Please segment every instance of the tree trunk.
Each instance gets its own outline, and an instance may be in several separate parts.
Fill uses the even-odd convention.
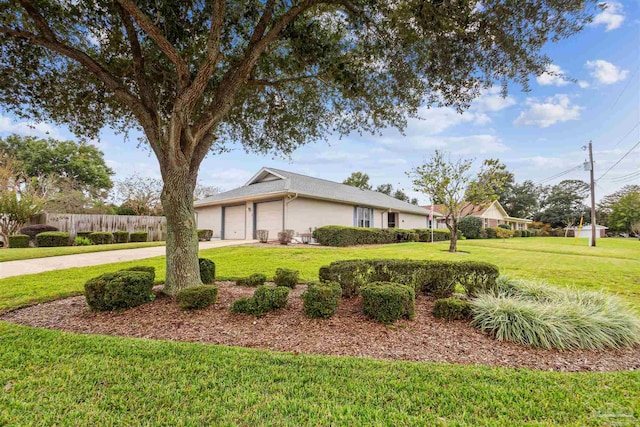
[[[450,229],[450,243],[449,252],[453,253],[457,252],[457,232],[458,228],[457,224],[457,220],[453,219],[452,225]]]
[[[163,174],[164,184],[161,199],[167,222],[166,261],[166,279],[164,287],[164,292],[170,295],[174,295],[180,290],[190,286],[201,285],[198,257],[198,248],[197,227],[193,199],[193,194],[198,172],[190,172],[188,168],[181,169],[175,168]]]

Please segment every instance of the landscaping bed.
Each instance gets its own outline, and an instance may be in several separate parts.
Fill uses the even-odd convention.
[[[1,316],[1,320],[32,326],[84,333],[114,335],[248,347],[290,352],[365,357],[394,360],[425,361],[512,367],[524,367],[542,370],[569,371],[608,371],[640,369],[640,348],[599,351],[564,351],[536,349],[512,343],[497,341],[463,321],[446,322],[432,316],[434,300],[423,295],[416,297],[415,320],[400,320],[388,327],[364,316],[360,298],[343,299],[333,317],[329,319],[310,319],[304,313],[300,296],[307,288],[302,284],[291,290],[288,306],[259,318],[244,314],[231,314],[230,305],[236,298],[252,296],[254,289],[237,286],[232,282],[216,282],[219,287],[218,302],[213,306],[197,311],[182,311],[176,302],[160,293],[156,301],[121,312],[92,312],[88,310],[84,296],[63,299],[14,311]]]

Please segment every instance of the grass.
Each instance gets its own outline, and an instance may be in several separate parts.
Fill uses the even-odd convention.
[[[0,249],[0,262],[40,258],[57,256],[117,250],[124,249],[132,249],[146,247],[161,246],[165,245],[165,242],[137,242],[133,243],[126,243],[103,245],[75,246],[54,247],[32,248],[12,248]]]
[[[214,260],[216,264],[216,276],[218,280],[238,279],[256,273],[262,273],[272,278],[277,267],[299,270],[301,281],[316,281],[319,267],[336,260],[355,258],[399,258],[485,261],[497,264],[503,273],[518,278],[546,280],[554,284],[592,290],[601,290],[616,293],[634,304],[640,311],[640,240],[601,239],[597,248],[572,246],[573,239],[553,238],[521,238],[504,241],[492,240],[460,241],[459,250],[468,252],[453,254],[447,252],[448,241],[434,244],[411,243],[351,248],[270,247],[266,248],[243,246],[218,248],[201,251],[200,255]],[[149,259],[90,267],[70,269],[8,278],[0,280],[0,310],[32,304],[82,292],[84,283],[90,278],[106,272],[136,265],[156,266],[156,280],[163,280],[165,275],[165,262],[163,256]],[[543,251],[535,251],[538,246]]]
[[[287,426],[316,425],[352,426],[477,425],[493,426],[530,424],[577,426],[610,424],[631,425],[640,418],[640,372],[604,373],[564,373],[426,363],[392,362],[363,359],[290,354],[228,347],[99,336],[90,336],[35,329],[0,322],[0,386],[0,425],[22,426],[45,425],[217,425]]]
[[[399,426],[422,425],[634,425],[640,418],[640,372],[566,373],[428,363],[396,362],[340,357],[303,355],[199,344],[74,334],[0,323],[0,425],[22,426],[43,425],[270,425]],[[637,252],[640,245],[606,246],[605,242],[584,256],[571,252],[577,249],[534,238],[518,250],[519,242],[507,241],[503,247],[492,241],[483,247],[473,242],[461,242],[461,250],[469,251],[469,255],[442,253],[446,245],[405,244],[353,249],[273,248],[235,247],[203,251],[202,255],[215,259],[219,278],[233,278],[261,272],[271,277],[278,266],[299,269],[303,280],[316,279],[318,267],[333,260],[360,257],[396,257],[454,259],[475,259],[495,262],[512,275],[535,276],[544,272],[563,285],[581,284],[585,289],[599,285],[613,292],[619,291],[632,301],[638,302],[638,282],[629,283],[628,276],[640,276],[640,262],[624,255]],[[137,265],[157,266],[157,279],[165,277],[163,257],[109,265],[37,274],[0,280],[0,310],[80,292],[86,279],[119,268]],[[539,243],[561,253],[534,252]],[[588,268],[593,277],[580,274],[580,267]],[[603,256],[591,256],[601,250]]]

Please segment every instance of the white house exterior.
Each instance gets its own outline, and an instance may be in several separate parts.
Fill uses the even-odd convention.
[[[591,230],[592,228],[591,224],[587,224],[581,228],[579,234],[578,231],[579,227],[577,226],[565,227],[565,230],[569,230],[569,236],[575,237],[577,233],[579,238],[591,238],[592,234]],[[596,225],[596,237],[599,238],[606,237],[606,231],[608,227],[600,225]]]
[[[309,233],[315,228],[327,225],[335,225],[380,228],[427,228],[429,212],[423,208],[396,199],[382,193],[366,190],[334,182],[272,168],[261,168],[244,186],[200,200],[195,202],[198,228],[213,230],[213,237],[223,239],[256,239],[256,230],[269,230],[269,240],[276,240],[279,232],[285,230],[293,230],[297,236]]]

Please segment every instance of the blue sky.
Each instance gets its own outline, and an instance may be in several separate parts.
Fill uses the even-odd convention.
[[[546,53],[554,60],[553,71],[578,80],[577,84],[548,74],[532,79],[531,92],[523,93],[516,85],[510,86],[508,98],[501,98],[496,88],[486,92],[462,115],[448,108],[421,109],[421,120],[410,120],[404,136],[394,129],[383,130],[382,135],[352,135],[342,138],[330,136],[327,141],[306,146],[296,151],[290,160],[245,153],[240,146],[223,155],[212,155],[205,159],[200,170],[200,182],[227,190],[242,185],[263,165],[342,182],[353,170],[369,173],[373,185],[392,183],[426,204],[430,201],[424,196],[413,192],[405,172],[429,158],[435,149],[481,161],[486,158],[500,158],[519,182],[528,179],[539,182],[582,163],[587,155],[580,147],[593,140],[596,178],[600,176],[640,140],[640,0],[609,2],[605,11],[598,14],[592,25],[573,38],[547,46]],[[158,165],[148,150],[138,146],[134,134],[128,141],[106,128],[98,143],[111,167],[116,171],[115,180],[121,180],[135,172],[141,175],[159,177]],[[596,183],[596,195],[598,199],[627,184],[640,184],[640,176],[624,177],[640,170],[640,145]],[[13,133],[74,139],[66,128],[45,123],[31,124],[15,120],[12,116],[0,113],[0,137]],[[588,172],[577,170],[545,184],[554,184],[563,179],[588,179]]]

